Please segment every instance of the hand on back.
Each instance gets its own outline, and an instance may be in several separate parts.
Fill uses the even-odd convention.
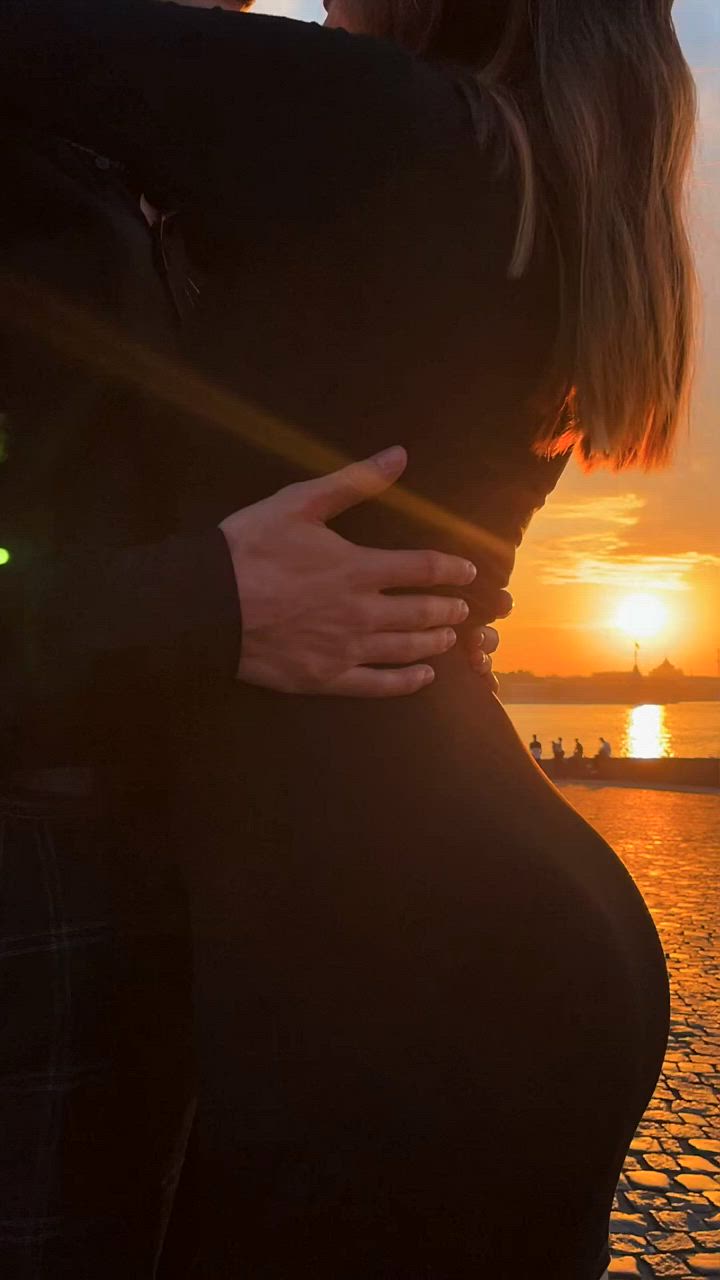
[[[457,642],[456,628],[469,616],[465,600],[428,592],[435,587],[469,587],[477,573],[470,561],[435,551],[385,551],[356,546],[326,527],[326,522],[357,503],[378,496],[401,476],[408,460],[404,450],[396,448],[328,476],[287,487],[271,497],[231,515],[220,524],[231,552],[243,617],[243,637],[238,679],[287,693],[369,697],[388,697],[416,692],[434,679],[434,670],[426,661],[447,651]],[[483,675],[491,675],[490,654],[497,644],[497,634],[490,626],[470,631],[467,646],[472,666]],[[385,595],[390,588],[417,589],[417,594]],[[498,612],[507,612],[508,593],[500,593]]]

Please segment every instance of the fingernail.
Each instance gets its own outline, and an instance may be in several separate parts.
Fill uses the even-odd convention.
[[[374,460],[377,466],[385,473],[389,475],[395,475],[400,474],[406,465],[407,457],[405,449],[400,446],[395,446],[383,451],[375,456]]]
[[[468,561],[466,564],[467,577],[466,581],[469,582],[473,581],[477,575],[477,568],[473,563]]]
[[[457,612],[459,621],[464,621],[468,618],[470,610],[468,604],[462,600],[458,601]]]
[[[455,644],[457,640],[457,636],[454,630],[450,629],[447,629],[445,635],[445,646],[446,650],[450,648]]]
[[[427,685],[433,681],[435,677],[435,672],[433,668],[428,666],[428,667],[421,667],[421,685]]]

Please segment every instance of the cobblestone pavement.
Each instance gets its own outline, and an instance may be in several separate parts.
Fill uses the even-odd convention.
[[[635,878],[654,917],[668,959],[672,996],[671,1034],[661,1080],[637,1132],[619,1184],[612,1223],[613,1260],[609,1277],[663,1277],[720,1276],[720,800],[719,796],[586,788],[578,786],[566,789],[566,797],[613,845]]]

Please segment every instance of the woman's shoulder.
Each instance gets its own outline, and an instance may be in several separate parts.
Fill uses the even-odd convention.
[[[302,85],[302,99],[296,102],[301,115],[315,110],[319,123],[345,128],[349,144],[356,146],[367,136],[372,136],[377,152],[396,143],[399,132],[407,142],[436,143],[472,128],[471,114],[461,83],[453,69],[429,62],[392,41],[289,19],[249,13],[241,20],[252,25],[252,42],[259,51],[264,48],[273,55],[270,91],[286,102]]]

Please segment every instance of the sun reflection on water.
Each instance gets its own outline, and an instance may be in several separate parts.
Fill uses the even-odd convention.
[[[645,704],[628,709],[625,727],[625,737],[622,754],[630,757],[648,759],[672,756],[671,740],[666,721],[666,709],[664,705]]]

